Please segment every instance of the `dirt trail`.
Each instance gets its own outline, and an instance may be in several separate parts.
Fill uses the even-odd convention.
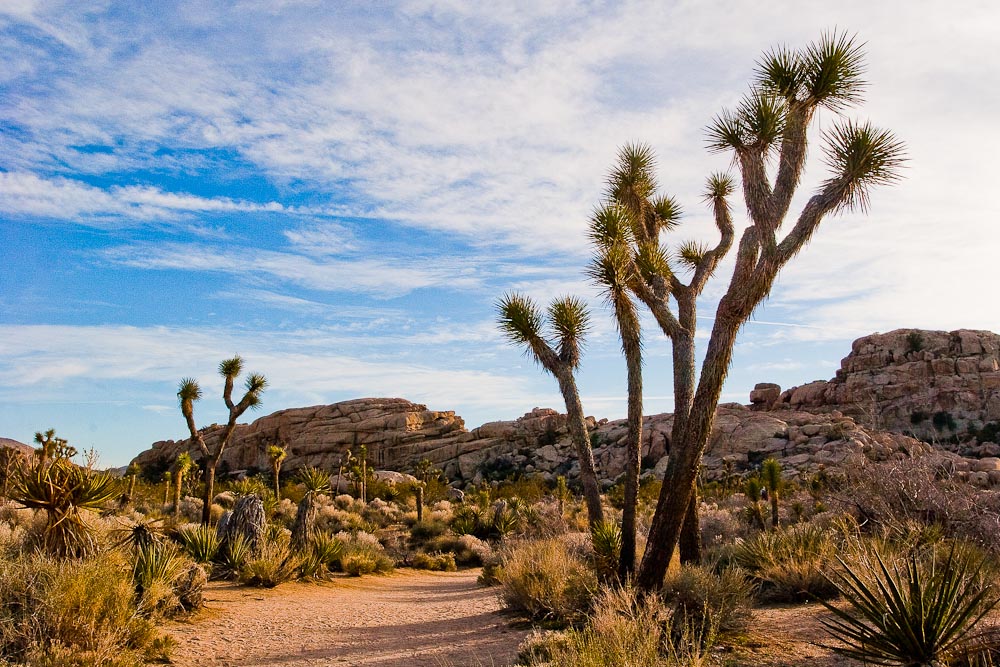
[[[166,628],[178,642],[171,661],[181,667],[298,667],[322,665],[388,667],[498,667],[513,663],[517,647],[527,631],[509,628],[509,620],[498,613],[501,607],[494,590],[476,585],[477,569],[454,573],[404,572],[385,577],[343,578],[322,585],[292,583],[268,590],[239,587],[231,584],[211,584],[206,592],[206,608],[187,622],[172,623]]]

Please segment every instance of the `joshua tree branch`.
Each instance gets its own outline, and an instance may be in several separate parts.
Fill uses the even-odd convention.
[[[797,188],[804,165],[807,151],[807,130],[815,108],[805,102],[789,101],[785,125],[782,137],[778,170],[770,210],[770,214],[774,220],[783,220],[787,213],[794,193]]]

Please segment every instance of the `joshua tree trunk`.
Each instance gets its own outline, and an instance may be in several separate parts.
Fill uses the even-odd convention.
[[[214,486],[217,466],[219,456],[206,458],[205,463],[205,469],[203,477],[204,482],[203,497],[202,495],[203,504],[201,522],[204,525],[209,525],[211,521],[211,508],[214,498]]]
[[[280,502],[281,498],[280,493],[280,471],[281,465],[280,461],[273,464],[274,482],[275,498]]]
[[[779,526],[779,500],[777,491],[770,491],[771,517],[772,529],[777,529]]]
[[[628,404],[627,410],[628,428],[626,439],[626,461],[624,487],[624,499],[622,519],[622,542],[619,566],[619,579],[624,582],[634,573],[636,556],[636,523],[643,430],[642,355],[639,325],[634,308],[629,300],[618,314],[619,328],[627,366]],[[622,299],[630,298],[623,294]]]
[[[419,483],[415,489],[415,499],[417,518],[418,523],[423,520],[423,516],[424,494],[423,483]]]
[[[181,497],[183,478],[184,476],[182,472],[178,471],[175,475],[174,479],[173,510],[175,521],[180,515],[180,507]]]
[[[562,369],[556,375],[567,409],[568,428],[575,447],[580,468],[580,478],[583,488],[585,501],[588,509],[588,522],[592,526],[604,520],[600,488],[597,478],[594,458],[582,405],[572,372],[568,369]]]
[[[315,493],[309,490],[303,497],[298,506],[291,537],[291,544],[294,549],[301,552],[306,549],[315,530],[315,523],[317,512],[314,497]]]

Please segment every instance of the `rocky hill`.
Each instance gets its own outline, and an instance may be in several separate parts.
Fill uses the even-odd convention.
[[[876,429],[912,434],[927,441],[944,441],[953,437],[973,438],[987,426],[987,435],[994,435],[1000,419],[1000,336],[988,331],[957,330],[952,332],[902,329],[883,334],[874,334],[856,340],[833,380],[814,382],[782,391],[776,384],[759,384],[750,396],[754,410],[796,409],[817,412],[838,410]]]
[[[704,463],[708,479],[752,469],[770,455],[781,459],[790,476],[806,475],[840,463],[856,452],[877,460],[924,455],[934,448],[925,441],[971,429],[977,432],[1000,417],[1000,336],[987,332],[901,330],[858,339],[835,378],[782,391],[777,385],[759,384],[751,394],[751,405],[727,404],[720,407]],[[575,478],[578,474],[564,414],[538,407],[517,420],[492,422],[469,431],[454,411],[434,411],[400,398],[365,398],[328,405],[283,410],[238,427],[222,461],[224,470],[267,470],[266,446],[278,442],[289,448],[284,470],[310,465],[335,470],[345,452],[366,445],[370,460],[379,468],[406,471],[426,458],[459,483],[499,477],[511,472]],[[589,420],[596,462],[605,484],[615,481],[624,471],[625,421]],[[1000,446],[974,440],[974,459],[948,454],[954,468],[980,485],[1000,485]],[[661,474],[670,448],[671,414],[647,416],[644,429],[643,459],[647,474]],[[191,445],[188,441],[160,441],[135,459],[146,468],[164,468]],[[218,438],[222,427],[214,425],[203,430],[210,446]]]
[[[0,449],[5,448],[13,449],[14,450],[25,456],[33,456],[34,452],[34,448],[31,446],[9,438],[0,438]]]

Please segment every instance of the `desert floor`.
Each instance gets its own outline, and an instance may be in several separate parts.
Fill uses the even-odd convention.
[[[223,583],[211,583],[206,591],[206,608],[185,621],[168,625],[167,631],[179,642],[172,656],[172,663],[184,667],[227,667],[332,665],[378,667],[499,667],[514,662],[517,646],[528,632],[526,626],[511,628],[511,619],[500,614],[501,605],[494,589],[477,586],[478,569],[451,573],[402,571],[393,575],[338,579],[324,584],[289,583],[270,590],[249,588]]]
[[[480,587],[476,582],[479,569],[448,573],[403,570],[390,576],[346,577],[322,584],[289,583],[271,590],[242,587],[227,583],[211,583],[206,591],[206,608],[184,621],[171,623],[166,629],[178,642],[171,661],[181,667],[298,667],[321,665],[381,667],[501,667],[514,663],[518,645],[528,633],[527,625],[503,613],[495,589]],[[718,664],[763,667],[829,667],[857,665],[816,644],[827,640],[820,621],[831,616],[817,603],[757,609],[749,635],[716,656]]]

